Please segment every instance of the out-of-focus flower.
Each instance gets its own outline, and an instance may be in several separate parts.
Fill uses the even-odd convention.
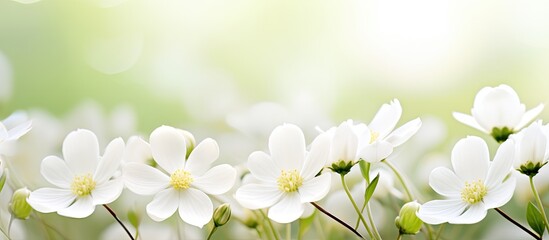
[[[394,129],[400,119],[402,112],[401,106],[398,100],[394,99],[390,104],[383,104],[376,114],[372,121],[367,125],[362,134],[359,147],[359,157],[369,162],[378,162],[388,157],[392,153],[394,148],[404,143],[418,131],[422,123],[420,119],[418,118],[408,122],[397,129]]]
[[[488,148],[484,140],[478,137],[468,137],[458,141],[452,151],[451,160],[454,171],[444,167],[440,167],[433,170],[430,175],[429,183],[433,190],[448,198],[444,200],[434,200],[423,204],[418,213],[419,218],[428,224],[438,224],[446,222],[454,224],[472,224],[481,221],[486,215],[488,209],[500,207],[511,199],[515,186],[515,178],[509,175],[513,163],[514,151],[514,141],[507,141],[500,146],[493,161],[490,162]]]
[[[28,120],[26,113],[22,112],[15,112],[5,119],[0,122],[0,145],[4,142],[16,140],[25,134],[30,131],[32,125],[32,121]]]
[[[547,126],[543,127],[541,121],[536,121],[529,126],[518,133],[510,136],[515,142],[515,147],[516,145],[514,168],[523,174],[533,177],[539,172],[540,168],[546,164],[549,156],[548,149],[548,142],[547,137],[549,132]]]
[[[530,110],[525,111],[525,105],[521,103],[517,93],[510,86],[502,84],[497,87],[484,87],[476,95],[473,106],[471,110],[471,115],[468,115],[454,111],[453,115],[456,120],[481,131],[492,135],[496,141],[501,142],[505,141],[509,135],[520,130],[535,118],[543,109],[545,105],[541,104]]]
[[[13,216],[19,219],[28,219],[31,213],[32,209],[32,207],[28,204],[27,199],[30,194],[30,192],[26,187],[17,190],[13,193],[12,198],[9,205],[10,212],[14,215]]]
[[[103,156],[99,156],[99,145],[96,135],[89,130],[79,129],[68,134],[63,143],[63,152],[64,160],[56,156],[48,156],[41,163],[41,173],[46,180],[59,188],[41,188],[32,192],[27,201],[35,210],[46,213],[55,212],[63,216],[78,218],[85,218],[93,213],[96,205],[107,204],[116,200],[123,190],[123,181],[119,178],[112,177],[117,172],[124,153],[124,141],[120,138],[112,140],[106,148]]]
[[[126,185],[131,191],[141,195],[155,195],[152,201],[147,205],[146,210],[149,216],[156,221],[163,221],[175,213],[179,208],[179,214],[182,220],[197,227],[202,227],[212,218],[213,210],[213,203],[206,194],[218,195],[229,191],[234,184],[236,176],[236,171],[232,166],[225,164],[219,165],[210,169],[211,164],[219,157],[219,149],[217,143],[212,139],[206,139],[199,143],[187,158],[186,155],[187,137],[182,130],[167,126],[161,126],[151,133],[149,141],[153,157],[163,171],[142,163],[130,162],[124,166],[123,175]]]
[[[291,124],[285,124],[274,128],[269,140],[270,155],[260,151],[253,152],[248,159],[248,167],[253,177],[259,180],[259,183],[250,183],[239,188],[236,193],[236,199],[245,207],[252,209],[270,208],[268,212],[268,218],[280,223],[289,223],[299,218],[305,212],[305,203],[314,202],[323,198],[329,192],[331,179],[330,174],[323,174],[316,176],[324,166],[328,158],[330,136],[322,134],[317,137],[311,145],[311,150],[307,152],[303,133],[299,127]]]

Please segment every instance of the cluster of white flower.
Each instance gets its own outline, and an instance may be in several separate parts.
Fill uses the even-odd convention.
[[[533,179],[549,159],[549,127],[536,120],[525,128],[543,109],[543,104],[527,112],[512,87],[502,85],[494,88],[483,88],[476,96],[471,116],[460,113],[453,113],[457,120],[491,135],[500,145],[492,161],[487,143],[481,137],[469,136],[458,141],[451,152],[451,168],[436,167],[429,176],[429,184],[435,192],[447,198],[423,203],[412,183],[392,162],[399,151],[395,150],[419,131],[423,123],[418,117],[396,128],[402,113],[400,102],[396,99],[380,108],[369,124],[348,120],[325,131],[320,130],[308,146],[302,128],[288,122],[275,127],[268,139],[268,151],[255,151],[250,154],[245,167],[223,164],[212,166],[220,156],[220,148],[215,140],[207,138],[198,143],[190,132],[169,126],[157,127],[150,135],[148,142],[137,136],[130,137],[126,144],[120,136],[112,140],[101,155],[99,138],[90,130],[78,129],[69,133],[62,143],[62,158],[50,154],[42,160],[40,172],[44,179],[55,187],[34,188],[25,184],[24,175],[8,176],[9,162],[0,158],[0,190],[17,189],[10,201],[10,225],[1,229],[8,237],[12,218],[25,219],[31,215],[31,208],[42,213],[56,212],[60,215],[75,218],[85,218],[93,214],[97,205],[105,206],[132,239],[132,231],[139,232],[141,217],[132,216],[141,211],[133,207],[141,206],[152,220],[162,223],[177,211],[182,222],[201,228],[212,221],[213,226],[208,238],[233,215],[245,226],[256,230],[260,237],[279,239],[277,227],[270,220],[290,226],[296,220],[310,218],[315,208],[333,221],[348,229],[350,233],[362,238],[381,239],[377,225],[383,213],[372,211],[371,205],[378,204],[379,194],[392,194],[402,207],[396,214],[396,226],[399,238],[404,234],[416,234],[423,228],[428,239],[433,237],[431,224],[473,224],[484,219],[489,209],[495,209],[534,238],[540,238],[549,224]],[[537,208],[529,207],[528,221],[536,233],[527,229],[503,213],[499,208],[511,200],[516,187],[516,179],[520,173],[529,177]],[[4,156],[2,145],[15,141],[31,130],[31,122],[19,111],[0,123],[0,156]],[[135,194],[130,197],[151,196],[144,207],[134,201],[127,214],[133,228],[129,230],[108,205],[124,197],[124,188]],[[325,210],[321,205],[331,206],[334,201],[339,205],[352,206],[353,213],[338,216],[329,206]],[[393,187],[393,176],[399,181],[406,196]],[[359,183],[349,190],[348,181]]]

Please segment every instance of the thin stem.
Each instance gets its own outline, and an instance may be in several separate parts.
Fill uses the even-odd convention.
[[[69,238],[67,237],[62,233],[54,227],[51,225],[50,225],[40,217],[41,216],[36,213],[31,214],[31,217],[36,218],[34,219],[41,223],[45,230],[47,235],[48,235],[48,239],[50,239],[52,238],[49,230],[48,232],[48,228],[58,235],[63,239],[68,240]]]
[[[269,226],[271,229],[271,231],[274,236],[275,240],[280,240],[280,238],[277,231],[276,230],[273,225],[271,221],[265,213],[261,210],[259,210],[263,217],[267,222]]]
[[[542,238],[517,222],[500,209],[498,208],[494,208],[496,211],[506,219],[524,231],[536,239],[541,240]]]
[[[530,176],[529,178],[531,187],[534,195],[537,202],[538,207],[543,217],[545,227],[549,232],[549,223],[544,209],[543,204],[538,193],[533,181],[533,176]]]
[[[396,239],[397,240],[401,240],[402,238],[402,234],[399,233]]]
[[[350,226],[329,212],[324,209],[316,203],[315,202],[311,202],[312,205],[320,211],[328,216],[348,229],[356,235],[362,239],[364,239],[364,238],[358,231],[354,229]]]
[[[123,228],[130,238],[130,239],[135,240],[135,239],[130,232],[122,222],[117,216],[115,212],[106,204],[103,204],[103,205],[107,210],[115,219],[122,227]]]
[[[291,240],[291,223],[287,223],[289,224],[286,224],[286,238],[287,240]]]
[[[403,176],[397,168],[391,163],[387,160],[382,161],[392,170],[397,177],[399,181],[403,187],[407,196],[409,202],[414,200],[414,197],[411,192],[408,186],[404,180]]]
[[[360,219],[367,231],[370,237],[370,238],[374,238],[374,235],[373,235],[371,230],[365,220],[363,216],[358,208],[356,203],[353,198],[345,181],[344,175],[342,174],[340,174],[341,181],[343,186],[344,190],[346,193],[354,208]]]
[[[263,237],[260,230],[256,227],[255,229],[259,237],[259,239],[263,239]]]
[[[324,234],[322,225],[320,221],[320,218],[315,217],[313,220],[313,223],[316,229],[317,229],[317,233],[319,238],[319,240],[325,240],[326,238],[326,236]],[[362,238],[360,234],[357,235]],[[318,207],[320,207],[319,205]]]
[[[440,237],[444,228],[445,224],[444,223],[440,225],[438,232],[435,237],[435,240],[438,240]]]
[[[367,203],[367,209],[366,207],[367,213],[367,215],[369,220],[372,227],[373,233],[376,237],[378,239],[382,239],[378,231],[374,221],[373,218],[371,211],[370,205],[371,204]]]
[[[210,232],[207,238],[207,240],[210,240],[213,234],[217,229],[217,228],[214,224],[214,226]]]

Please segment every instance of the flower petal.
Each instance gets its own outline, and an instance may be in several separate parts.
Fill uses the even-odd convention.
[[[389,103],[391,104],[383,104],[376,114],[373,119],[368,126],[370,130],[379,133],[378,137],[381,139],[385,138],[389,133],[393,130],[400,119],[402,113],[402,109],[399,100],[395,99]]]
[[[547,138],[542,128],[541,121],[536,121],[526,128],[517,134],[513,135],[516,140],[516,151],[515,168],[519,168],[523,164],[527,162],[538,163],[543,163],[545,160],[545,155],[547,147]]]
[[[451,199],[447,200],[436,200],[430,201],[422,205],[418,211],[417,216],[424,222],[430,224],[440,224],[448,221],[460,215],[466,208],[467,204],[460,199]]]
[[[336,128],[331,145],[330,158],[330,162],[336,162],[341,160],[348,161],[353,161],[357,160],[356,158],[357,152],[358,138],[353,131],[352,126],[352,121],[345,121]]]
[[[149,139],[152,155],[154,159],[162,169],[166,171],[171,174],[178,169],[182,169],[185,163],[186,153],[186,143],[185,136],[176,129],[172,127],[166,126],[162,126],[155,129],[151,134]]]
[[[95,172],[99,157],[99,147],[96,135],[91,131],[84,129],[78,129],[68,134],[64,140],[62,149],[64,158],[69,168],[75,175],[92,174]]]
[[[196,189],[190,188],[180,192],[179,214],[182,220],[187,223],[201,228],[211,220],[213,213],[213,205],[211,201],[207,195],[201,191]]]
[[[303,183],[303,185],[299,187],[298,191],[301,198],[300,198],[302,203],[305,203],[318,201],[325,197],[329,191],[331,186],[331,174],[326,173],[311,179]]]
[[[303,166],[300,173],[301,177],[305,180],[311,179],[319,173],[327,162],[328,160],[330,148],[330,136],[327,134],[321,134],[315,138],[311,145],[311,148],[306,158]]]
[[[473,116],[457,112],[453,112],[453,115],[456,120],[464,124],[474,128],[481,131],[485,133],[489,133],[491,130],[492,129],[489,130],[485,129],[481,126],[479,124]]]
[[[500,207],[507,203],[512,197],[516,186],[516,180],[514,176],[512,176],[504,182],[498,185],[494,188],[489,188],[487,194],[483,199],[486,208],[489,209]]]
[[[386,141],[390,143],[395,147],[396,147],[402,144],[408,140],[421,128],[422,124],[421,119],[417,118],[413,120],[408,122],[397,129],[391,133],[387,136]]]
[[[63,216],[75,218],[84,218],[89,216],[94,212],[95,208],[92,197],[90,195],[77,198],[75,202],[67,208],[61,209],[57,211],[58,214]]]
[[[264,208],[269,207],[279,201],[283,194],[278,188],[277,185],[253,184],[248,184],[239,188],[236,192],[235,197],[238,202],[243,206],[252,210]]]
[[[67,163],[58,157],[54,156],[48,156],[42,161],[40,171],[43,177],[49,182],[61,188],[69,189],[73,180],[74,176],[67,165]]]
[[[302,130],[294,124],[285,124],[284,125],[276,127],[271,134],[269,138],[269,148],[273,162],[278,165],[281,170],[293,170],[291,169],[299,170],[302,168],[305,157],[305,139]]]
[[[173,215],[179,206],[180,202],[180,192],[172,188],[168,188],[157,193],[154,197],[152,201],[146,206],[146,210],[149,217],[155,221],[162,221],[168,218]]]
[[[386,141],[376,141],[371,144],[367,145],[363,148],[361,149],[359,153],[359,157],[365,160],[365,161],[373,163],[378,162],[388,157],[393,151],[393,145]]]
[[[198,144],[192,151],[186,163],[184,168],[188,171],[194,175],[201,175],[205,173],[210,167],[213,162],[218,159],[219,155],[219,148],[217,142],[211,138],[207,138]]]
[[[130,162],[145,163],[149,160],[153,158],[152,155],[149,143],[148,143],[140,137],[136,136],[131,136],[133,137],[130,137],[126,145],[126,150],[124,153],[124,161],[126,162]]]
[[[100,160],[96,170],[93,177],[96,182],[100,184],[110,179],[119,168],[122,159],[124,155],[125,146],[124,145],[124,141],[120,138],[116,138],[110,142],[106,148],[103,156]]]
[[[123,177],[126,187],[131,190],[131,191],[141,195],[151,195],[157,193],[165,188],[169,187],[170,178],[159,170],[150,166],[144,164],[136,163],[129,163],[124,166],[123,173]]]
[[[429,184],[437,193],[447,197],[459,198],[462,190],[465,184],[456,176],[454,172],[453,172],[447,168],[443,167],[438,167],[432,171],[429,177]]]
[[[214,167],[207,172],[202,176],[195,178],[191,185],[206,193],[216,195],[222,194],[230,190],[233,186],[235,182],[236,178],[236,170],[231,166],[227,164],[223,164]]]
[[[54,212],[67,207],[74,201],[76,197],[71,190],[67,189],[45,188],[40,188],[30,193],[27,201],[32,208],[40,212],[47,213]]]
[[[272,161],[271,157],[264,152],[260,151],[256,151],[251,154],[248,158],[247,166],[253,176],[258,179],[263,181],[268,182],[276,183],[277,179],[281,173],[281,171],[277,165]]]
[[[0,122],[0,141],[4,141],[9,137],[8,132],[6,128],[3,124],[4,123]]]
[[[8,130],[8,138],[5,140],[7,141],[19,139],[19,138],[27,133],[31,130],[32,126],[32,121],[28,121],[21,123],[16,126],[15,127]]]
[[[521,129],[525,126],[540,114],[544,108],[544,104],[539,104],[534,108],[529,110],[524,113],[520,121],[516,127],[516,130]]]
[[[268,212],[268,217],[274,221],[280,223],[288,223],[292,222],[296,220],[303,214],[304,210],[304,205],[301,201],[299,192],[294,192],[292,193],[288,193],[283,196],[281,200],[270,208]]]
[[[511,138],[500,145],[497,151],[493,161],[488,171],[487,178],[486,176],[485,184],[489,189],[494,187],[500,184],[503,179],[510,173],[514,162],[514,156],[515,149],[514,142]]]
[[[106,204],[110,203],[114,201],[119,197],[122,192],[123,188],[123,183],[122,179],[118,178],[113,180],[107,181],[102,184],[98,185],[91,193],[91,194],[93,198],[93,204],[96,205]]]
[[[449,223],[454,224],[472,224],[477,223],[484,219],[487,214],[487,210],[482,202],[480,202],[469,206],[469,208],[459,216],[452,219],[448,221]]]
[[[468,181],[485,180],[486,174],[488,173],[489,163],[490,165],[488,148],[484,140],[478,137],[472,136],[458,140],[452,151],[451,158],[452,165],[457,176],[463,181]]]

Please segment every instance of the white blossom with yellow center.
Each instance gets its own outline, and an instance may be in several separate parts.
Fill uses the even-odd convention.
[[[509,201],[513,194],[515,186],[515,178],[510,173],[514,158],[514,144],[513,140],[508,140],[500,146],[492,162],[490,162],[488,148],[484,140],[478,137],[468,137],[458,141],[454,147],[451,158],[453,170],[443,167],[436,168],[430,173],[429,183],[433,190],[447,198],[443,200],[433,200],[422,205],[418,213],[420,219],[429,224],[440,224],[446,222],[454,224],[472,224],[481,221],[486,215],[488,209],[500,207]]]
[[[331,136],[327,134],[320,134],[311,145],[311,150],[307,152],[303,133],[299,127],[291,124],[285,124],[275,128],[271,134],[269,140],[270,155],[261,151],[254,152],[249,156],[247,164],[253,178],[257,179],[257,183],[245,184],[238,189],[235,196],[241,205],[250,209],[257,209],[268,208],[268,218],[280,223],[289,223],[299,218],[303,214],[308,203],[320,200],[327,194],[330,188],[331,174],[323,174],[317,175],[329,159],[330,140]]]
[[[35,210],[46,213],[55,212],[63,216],[78,218],[85,218],[93,213],[96,205],[108,204],[116,200],[123,190],[123,182],[121,178],[115,178],[123,156],[125,146],[124,141],[120,138],[115,139],[108,144],[103,155],[99,155],[99,143],[94,133],[88,130],[80,129],[68,134],[63,143],[63,153],[64,159],[54,156],[48,156],[41,163],[41,173],[46,180],[59,188],[40,188],[30,193],[28,202]]]
[[[174,189],[179,190],[183,190],[188,189],[193,181],[193,179],[190,173],[191,172],[186,171],[182,169],[179,169],[175,171],[175,172],[171,174],[170,179],[170,184]]]

